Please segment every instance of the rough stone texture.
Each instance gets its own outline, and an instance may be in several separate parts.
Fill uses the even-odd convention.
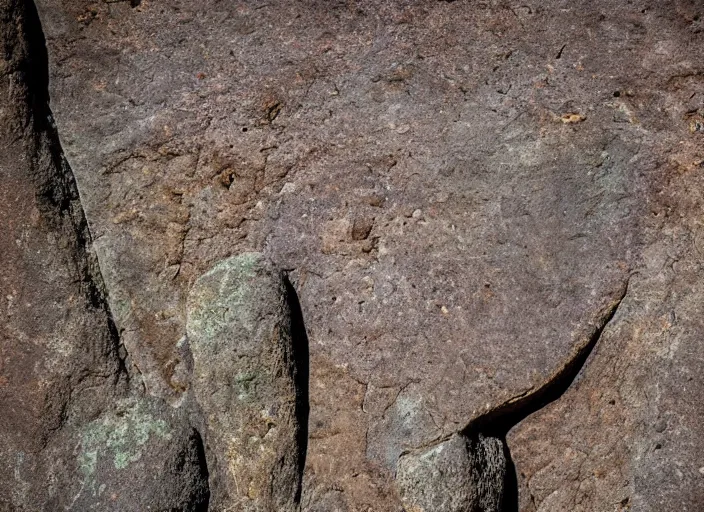
[[[90,422],[81,428],[77,451],[81,486],[71,503],[72,510],[105,510],[141,512],[145,510],[166,511],[176,510],[193,511],[206,510],[208,501],[208,477],[203,446],[199,433],[190,426],[179,410],[170,407],[162,401],[147,398],[140,400],[129,399],[118,402],[114,409]]]
[[[213,488],[213,506],[222,511],[294,511],[298,509],[303,461],[298,444],[301,428],[298,410],[297,375],[291,317],[283,278],[261,254],[247,253],[220,262],[195,282],[188,298],[187,319],[188,340],[193,359],[192,387],[207,424],[209,451],[216,463],[209,466],[219,479],[219,485]]]
[[[105,408],[123,383],[119,351],[86,245],[87,228],[73,178],[56,152],[56,143],[46,102],[46,61],[42,62],[28,19],[32,19],[22,2],[2,1],[0,5],[0,46],[4,51],[0,72],[0,218],[0,290],[0,504],[0,509],[51,510],[67,504],[78,483],[69,477],[74,468],[73,446],[64,444],[63,432],[70,431]]]
[[[631,280],[628,294],[577,385],[556,402],[520,424],[511,434],[508,440],[518,472],[520,487],[520,510],[546,512],[556,510],[590,511],[605,510],[650,512],[671,510],[698,511],[704,502],[704,467],[701,442],[703,409],[697,397],[701,388],[701,314],[702,274],[700,244],[701,222],[693,212],[700,210],[702,186],[700,164],[691,167],[691,154],[701,163],[701,143],[683,134],[682,143],[674,146],[664,163],[667,173],[657,185],[650,226],[651,242],[644,252],[639,271]]]
[[[279,267],[293,269],[311,341],[311,419],[307,489],[342,489],[352,508],[399,506],[390,482],[399,454],[459,431],[476,415],[545,381],[571,351],[575,335],[623,284],[639,241],[640,168],[627,163],[639,150],[639,141],[616,124],[605,134],[614,112],[612,92],[622,84],[584,85],[600,80],[574,68],[581,38],[556,72],[565,77],[554,87],[546,87],[555,51],[534,28],[546,23],[524,9],[516,13],[499,5],[471,8],[462,3],[329,5],[281,2],[257,9],[245,4],[104,4],[41,2],[53,60],[52,91],[65,148],[80,180],[119,327],[150,392],[176,400],[171,369],[177,365],[176,343],[184,333],[183,299],[192,282],[220,259],[251,249],[266,252]],[[358,413],[354,395],[327,402],[331,388],[357,385],[387,390],[385,396],[365,397],[366,412]],[[590,121],[563,124],[560,115],[581,111]],[[351,418],[335,426],[338,410]],[[520,30],[523,40],[503,35]],[[568,103],[579,89],[579,104]],[[513,84],[509,95],[498,93]]]
[[[202,460],[203,447],[184,410],[173,409],[160,399],[143,397],[130,387],[125,364],[126,356],[105,300],[99,268],[91,247],[91,238],[73,176],[61,152],[47,97],[47,60],[37,16],[31,4],[9,0],[0,0],[0,46],[4,50],[0,71],[0,265],[0,511],[145,511],[205,511],[208,500],[208,476]]]
[[[480,434],[471,440],[461,435],[456,434],[425,452],[402,455],[398,463],[396,478],[404,507],[411,512],[473,512],[477,511],[496,512],[501,511],[506,467],[502,442],[495,438],[487,438]]]
[[[702,500],[702,426],[699,305],[704,58],[700,50],[703,8],[696,0],[651,1],[443,2],[430,0],[319,2],[312,0],[280,2],[38,0],[50,57],[52,107],[91,229],[133,388],[168,402],[198,426],[205,421],[192,399],[214,382],[191,380],[186,342],[187,298],[196,280],[232,256],[255,250],[289,273],[298,292],[310,342],[309,433],[301,502],[305,510],[398,511],[402,506],[395,474],[400,454],[430,450],[491,412],[531,396],[558,374],[630,278],[629,292],[603,333],[576,386],[513,430],[507,440],[517,468],[522,510],[697,510]],[[36,391],[78,388],[70,384],[35,387],[36,358],[14,355],[2,372],[13,371],[5,421],[32,427],[22,442],[42,443],[42,434],[59,411],[65,399]],[[14,245],[14,228],[33,219],[31,207],[4,206],[2,247],[14,258],[36,258],[36,247]],[[17,106],[17,54],[5,50],[2,116]],[[41,155],[41,148],[16,145],[24,128],[8,130],[5,161],[27,166],[24,155]],[[45,297],[35,304],[67,304],[66,290],[84,281],[80,274],[55,286],[29,287]],[[70,358],[71,366],[56,373],[76,380],[87,363]],[[114,385],[108,377],[106,387],[90,387],[99,405]],[[23,338],[13,335],[2,350],[27,350]],[[9,442],[3,456],[9,462],[25,449]],[[4,38],[18,26],[12,16],[2,17]],[[12,269],[7,278],[30,284],[33,278]],[[31,186],[13,182],[11,200]],[[0,483],[4,500],[20,487]],[[77,308],[41,308],[60,316]],[[29,341],[49,338],[45,332],[28,332]],[[48,317],[36,324],[57,333]],[[104,355],[107,367],[120,366],[112,355]],[[40,310],[25,304],[24,320]],[[66,325],[79,341],[85,332]],[[225,414],[220,423],[239,422]]]

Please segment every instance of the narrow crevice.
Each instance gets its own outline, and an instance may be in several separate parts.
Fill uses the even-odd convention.
[[[605,328],[615,315],[619,306],[626,295],[628,283],[626,282],[615,299],[603,310],[596,324],[592,326],[586,337],[586,341],[576,350],[570,358],[550,379],[537,389],[517,399],[510,400],[473,420],[465,428],[462,433],[466,435],[473,432],[491,433],[494,437],[505,436],[511,428],[530,415],[561,397],[569,388],[582,369],[589,356],[598,342]]]
[[[503,445],[504,455],[506,462],[506,470],[503,485],[502,510],[504,512],[519,512],[518,480],[518,476],[516,467],[511,455],[509,447],[504,436],[501,440]]]
[[[210,499],[209,476],[210,478],[206,457],[204,444],[200,433],[197,429],[193,429],[192,440],[195,445],[197,458],[200,471],[200,478],[203,483],[204,481],[204,488],[202,494],[196,496],[194,501],[188,509],[194,512],[208,512]]]
[[[32,0],[25,0],[25,22],[24,27],[27,49],[24,70],[31,108],[31,118],[36,147],[46,146],[52,162],[33,161],[33,178],[37,186],[40,205],[44,205],[47,220],[55,222],[54,228],[60,232],[70,229],[74,245],[73,249],[75,269],[87,299],[93,308],[104,311],[107,321],[107,329],[111,345],[108,349],[116,359],[118,366],[115,376],[116,380],[129,378],[125,361],[127,356],[107,300],[107,292],[97,258],[91,248],[92,238],[89,227],[81,202],[75,177],[64,155],[50,106],[49,83],[49,62],[46,41],[36,6]]]
[[[296,495],[296,502],[300,503],[302,491],[303,474],[306,462],[308,438],[308,425],[310,408],[309,401],[309,342],[305,326],[301,307],[298,296],[294,287],[287,275],[283,275],[286,292],[286,296],[291,316],[291,330],[293,361],[295,368],[294,380],[296,389],[296,403],[295,412],[299,428],[297,432],[299,483]]]
[[[478,444],[481,439],[492,438],[500,440],[503,446],[503,452],[506,462],[503,482],[495,482],[495,488],[501,489],[500,512],[518,512],[518,482],[516,469],[505,437],[511,429],[529,416],[562,397],[566,393],[582,370],[589,357],[598,343],[606,327],[614,317],[628,290],[628,280],[626,280],[613,301],[603,310],[585,338],[585,342],[576,350],[566,364],[559,369],[550,379],[537,389],[523,396],[508,401],[496,408],[478,417],[468,424],[461,432],[471,446]]]

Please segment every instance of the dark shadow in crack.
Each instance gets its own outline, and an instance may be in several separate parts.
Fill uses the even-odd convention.
[[[202,494],[194,497],[194,501],[188,506],[190,506],[189,510],[193,510],[195,512],[208,512],[210,498],[209,479],[209,473],[206,460],[205,450],[202,438],[198,430],[193,429],[191,438],[195,445],[199,468],[201,473],[199,478],[206,484]]]
[[[510,449],[504,437],[503,440],[504,455],[506,459],[506,471],[504,479],[504,492],[502,502],[502,512],[519,512],[518,487],[517,471],[511,455]]]
[[[535,391],[515,400],[505,403],[470,422],[460,433],[468,439],[474,439],[479,433],[488,438],[497,438],[503,443],[506,460],[506,471],[504,480],[502,504],[500,512],[518,512],[518,481],[516,469],[505,438],[509,431],[529,416],[562,397],[572,385],[580,373],[599,340],[604,330],[615,315],[628,290],[628,280],[626,280],[614,301],[603,311],[597,322],[586,335],[586,342],[576,351],[565,365],[547,382]]]
[[[309,403],[309,342],[303,318],[302,310],[296,291],[289,279],[285,274],[284,279],[287,300],[291,316],[291,326],[292,348],[295,370],[294,378],[296,389],[296,415],[299,427],[297,434],[299,465],[300,475],[299,486],[296,496],[296,501],[300,502],[302,490],[302,477],[306,461],[308,437],[308,425],[310,408]]]
[[[26,17],[27,21],[25,25],[29,68],[25,70],[27,74],[27,83],[31,86],[32,111],[38,114],[35,123],[39,123],[40,132],[46,130],[48,121],[46,117],[49,109],[49,76],[48,53],[45,38],[35,4],[30,0],[25,0]]]

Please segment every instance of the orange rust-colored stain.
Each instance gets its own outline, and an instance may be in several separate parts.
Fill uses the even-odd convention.
[[[560,116],[560,121],[565,124],[570,124],[579,123],[585,120],[587,118],[583,115],[578,113],[566,113]]]

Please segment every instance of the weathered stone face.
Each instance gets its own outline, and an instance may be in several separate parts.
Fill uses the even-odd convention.
[[[439,512],[472,512],[476,510],[495,512],[502,510],[505,478],[507,469],[503,451],[503,444],[499,439],[489,438],[479,435],[473,440],[457,434],[424,452],[403,455],[399,460],[396,479],[398,484],[404,508],[414,512],[434,511]]]
[[[520,423],[508,438],[520,485],[520,510],[544,512],[565,509],[580,511],[598,510],[598,504],[610,503],[617,511],[697,510],[704,499],[702,483],[700,433],[702,406],[693,398],[699,386],[698,376],[701,359],[699,299],[701,278],[701,259],[698,248],[698,221],[690,217],[701,200],[700,176],[670,162],[668,184],[658,186],[658,199],[652,203],[651,233],[653,238],[644,252],[641,265],[629,284],[628,293],[585,370],[580,381],[559,400]],[[685,139],[677,159],[685,158],[689,142]]]
[[[0,79],[0,224],[0,385],[0,507],[7,509],[47,510],[66,506],[77,483],[70,476],[74,469],[71,445],[63,445],[62,433],[105,408],[121,387],[119,348],[92,267],[86,239],[87,228],[73,178],[56,150],[57,141],[46,102],[46,50],[37,44],[35,27],[28,23],[33,13],[20,2],[0,2],[0,45],[4,50]]]
[[[198,431],[192,428],[179,412],[160,401],[145,399],[126,399],[115,404],[114,410],[102,415],[81,428],[77,451],[80,487],[72,502],[72,510],[112,510],[119,511],[164,510],[205,510],[208,502],[208,477],[202,440]]]
[[[271,510],[294,511],[298,508],[303,460],[298,443],[305,426],[298,410],[299,395],[291,316],[283,278],[260,253],[246,253],[220,262],[194,283],[189,296],[187,310],[187,336],[193,359],[192,387],[207,426],[211,457],[221,482],[221,487],[214,490],[213,505],[224,510],[263,511]]]
[[[517,484],[508,458],[504,494],[519,492],[520,510],[687,510],[699,504],[702,408],[689,398],[699,392],[698,304],[703,63],[698,44],[702,14],[699,2],[551,2],[522,6],[498,2],[180,2],[111,2],[38,0],[52,78],[32,79],[31,57],[44,51],[39,24],[23,24],[25,3],[0,0],[5,58],[0,63],[2,95],[0,224],[3,331],[0,373],[1,436],[9,440],[0,457],[21,474],[66,474],[66,491],[28,501],[34,487],[0,483],[0,499],[36,510],[70,502],[87,477],[72,466],[91,459],[50,447],[67,438],[97,454],[105,485],[123,489],[143,484],[120,476],[114,457],[157,468],[198,451],[193,432],[203,437],[213,508],[266,508],[318,510],[497,509],[481,490],[492,480],[482,438],[516,464]],[[186,486],[205,507],[202,462],[192,464]],[[112,429],[138,438],[144,415],[152,417],[145,442],[125,448]],[[301,314],[292,322],[284,269],[300,295]],[[163,501],[144,482],[143,501],[119,502],[126,509]],[[60,157],[57,129],[77,181]],[[47,122],[49,85],[57,126]],[[292,330],[311,338],[296,350]],[[172,493],[176,509],[192,498]],[[183,475],[173,474],[168,486],[181,487]],[[245,475],[249,483],[239,489],[235,475]]]
[[[191,426],[186,409],[177,410],[132,388],[125,366],[126,355],[105,299],[104,288],[73,174],[64,158],[47,101],[47,61],[39,21],[30,3],[0,0],[0,45],[5,51],[0,72],[0,229],[0,396],[0,510],[62,510],[83,511],[206,510],[208,505],[208,479],[199,432]]]

